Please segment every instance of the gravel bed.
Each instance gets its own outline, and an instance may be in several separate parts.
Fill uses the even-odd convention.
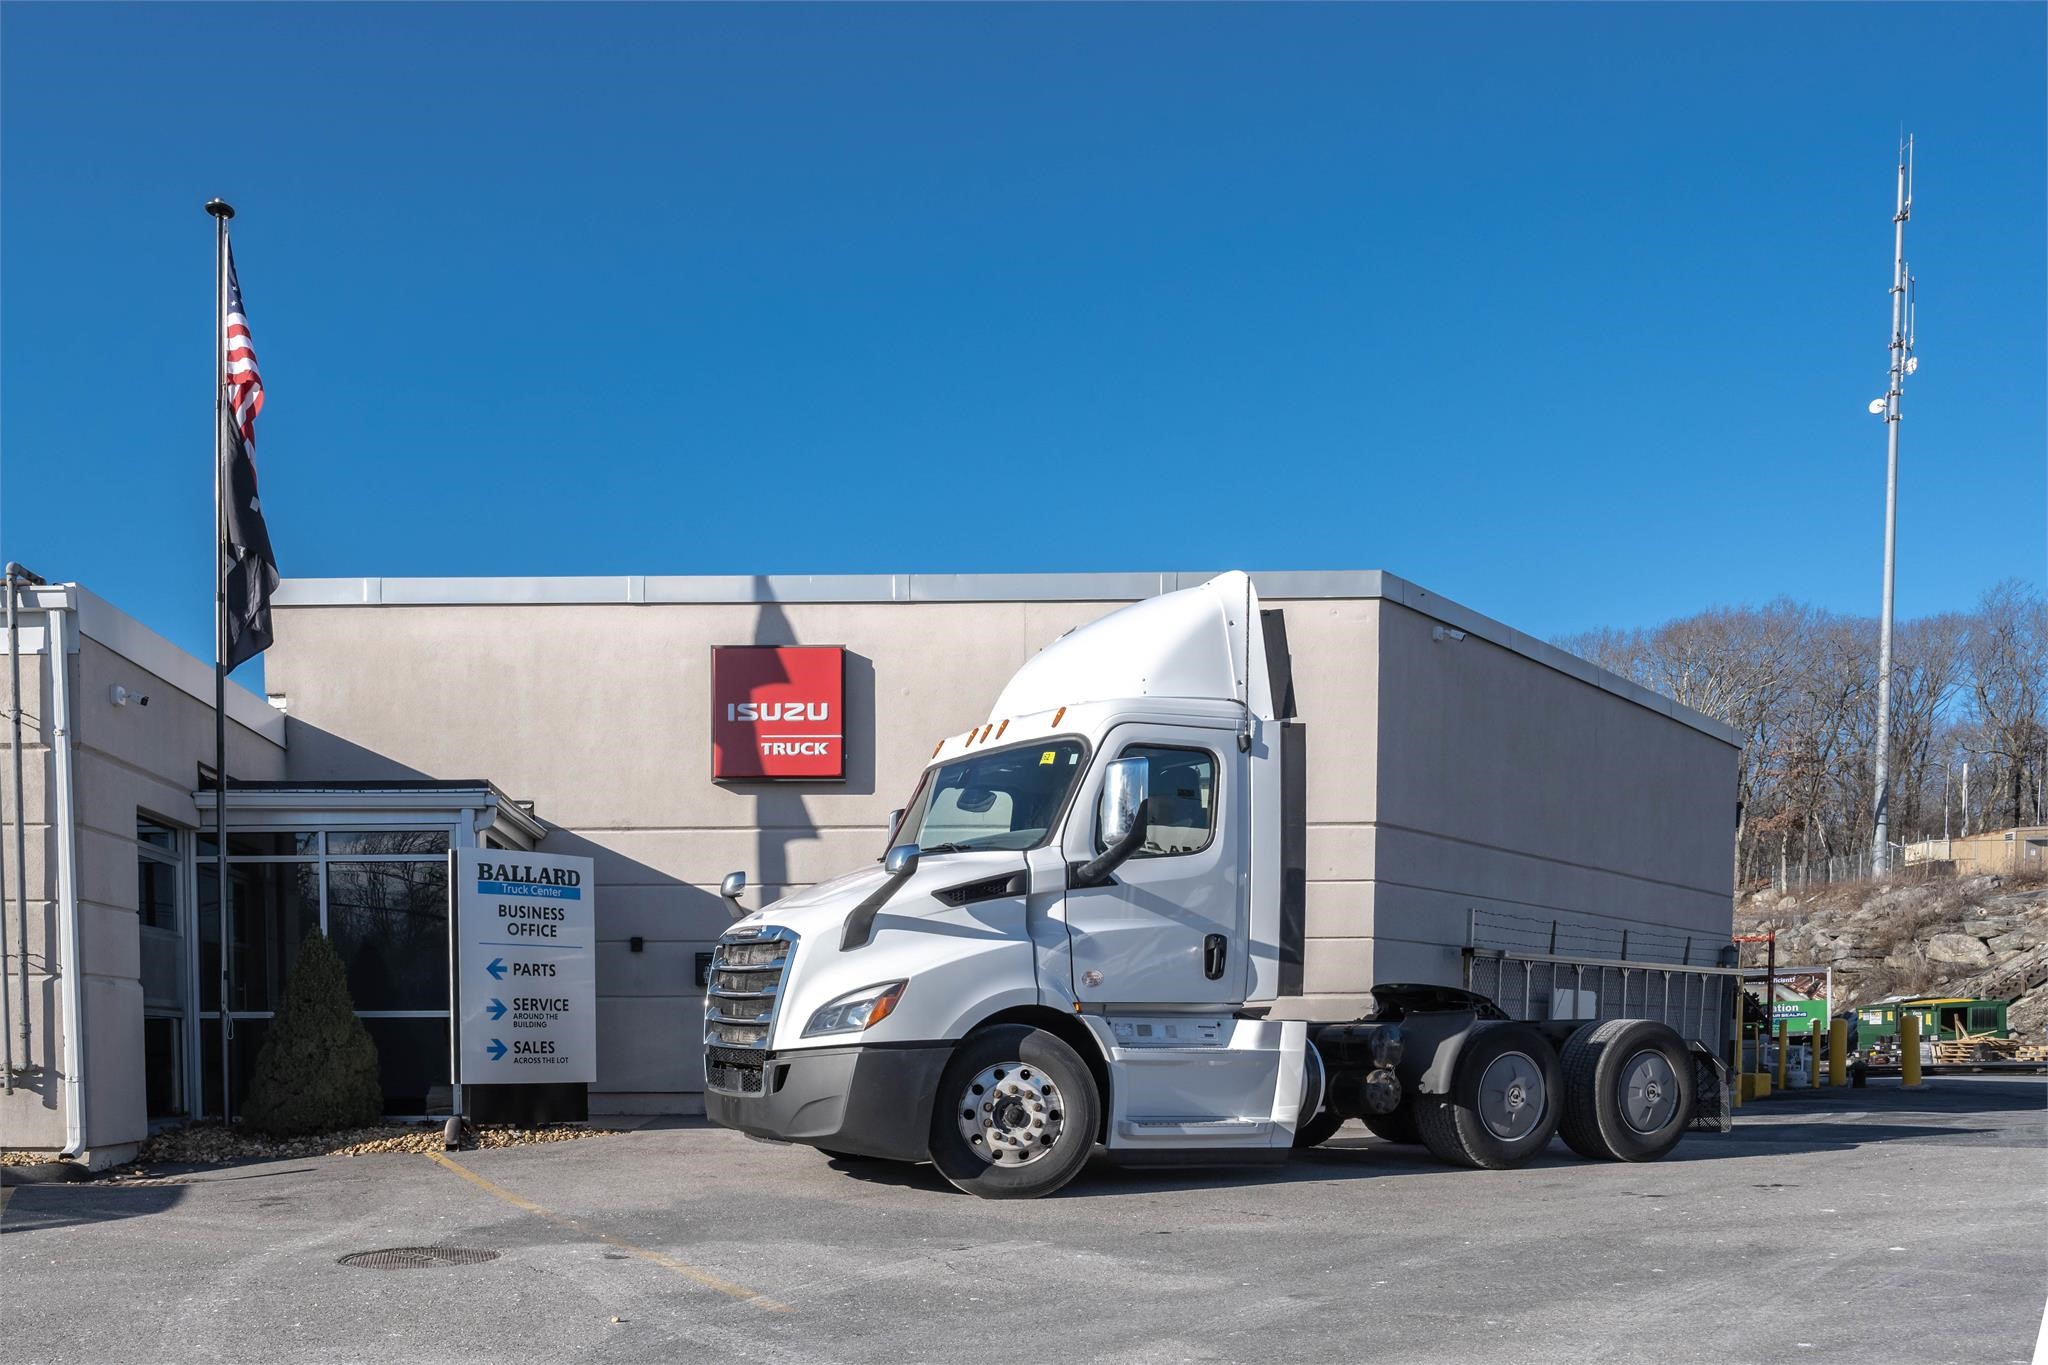
[[[297,1159],[320,1156],[352,1156],[393,1153],[423,1153],[443,1150],[443,1124],[435,1123],[393,1123],[295,1138],[270,1138],[239,1127],[217,1123],[195,1123],[161,1131],[144,1141],[134,1161],[119,1169],[119,1175],[148,1175],[150,1168],[168,1165],[202,1165],[251,1160]],[[611,1136],[620,1130],[578,1124],[524,1128],[496,1125],[466,1132],[463,1149],[498,1148]],[[54,1160],[50,1152],[0,1151],[0,1166],[40,1165]]]

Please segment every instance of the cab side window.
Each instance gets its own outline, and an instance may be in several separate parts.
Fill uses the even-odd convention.
[[[1148,764],[1148,828],[1146,838],[1135,857],[1161,857],[1197,853],[1207,848],[1214,836],[1216,817],[1216,787],[1217,759],[1207,751],[1155,745],[1130,745],[1117,756],[1121,758],[1144,758]],[[1098,832],[1098,850],[1104,845]]]

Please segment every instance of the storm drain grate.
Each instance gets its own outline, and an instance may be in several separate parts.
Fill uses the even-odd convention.
[[[484,1263],[497,1259],[500,1253],[492,1250],[454,1247],[428,1246],[390,1248],[351,1253],[338,1258],[339,1265],[355,1268],[387,1270],[430,1268],[440,1266],[470,1265]]]

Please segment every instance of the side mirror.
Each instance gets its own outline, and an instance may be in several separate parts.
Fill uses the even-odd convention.
[[[888,840],[893,841],[907,813],[907,808],[897,808],[889,812],[888,821]]]
[[[1149,762],[1141,757],[1115,760],[1108,765],[1098,805],[1104,843],[1111,848],[1125,840],[1134,827],[1143,828],[1143,812],[1149,797]]]
[[[1141,848],[1149,828],[1149,762],[1143,758],[1113,760],[1106,770],[1098,806],[1100,823],[1107,847],[1098,856],[1074,870],[1073,885],[1080,887],[1103,885],[1111,872]]]
[[[917,870],[921,856],[921,849],[912,843],[891,847],[884,858],[885,880],[849,912],[842,929],[841,951],[848,951],[863,946],[871,940],[874,921],[891,897]]]
[[[735,919],[742,918],[746,912],[739,904],[739,899],[744,893],[747,883],[746,874],[742,871],[734,871],[725,875],[721,882],[719,894],[730,902],[731,913]]]

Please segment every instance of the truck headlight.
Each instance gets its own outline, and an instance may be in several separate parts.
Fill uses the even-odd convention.
[[[814,1013],[803,1030],[803,1037],[863,1031],[884,1019],[893,1011],[900,999],[907,983],[902,980],[865,987],[829,1002]]]

